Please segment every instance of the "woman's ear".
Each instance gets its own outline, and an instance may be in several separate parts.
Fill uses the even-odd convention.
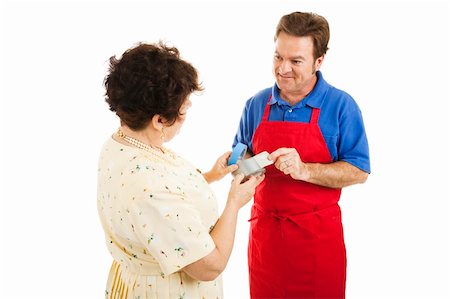
[[[153,127],[157,130],[161,132],[164,126],[164,120],[162,116],[158,114],[155,114],[152,118],[151,122]]]

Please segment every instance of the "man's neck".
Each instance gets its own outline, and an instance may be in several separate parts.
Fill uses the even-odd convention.
[[[299,90],[292,92],[286,92],[282,90],[280,90],[280,94],[279,92],[280,97],[292,106],[296,105],[298,103],[304,99],[305,97],[309,95],[314,88],[318,80],[316,75],[315,77],[303,87]]]

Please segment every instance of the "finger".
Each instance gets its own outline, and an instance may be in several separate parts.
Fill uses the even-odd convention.
[[[290,166],[283,169],[283,173],[287,175],[295,172],[296,170],[295,164],[294,164],[290,165]]]
[[[286,175],[290,174],[290,168],[288,167],[283,169],[283,173]]]
[[[274,165],[275,165],[276,168],[280,170],[282,170],[282,162],[278,160],[277,160]]]
[[[251,175],[247,177],[247,181],[252,182],[256,180],[256,177],[253,175]]]
[[[232,152],[230,151],[228,151],[224,153],[221,157],[221,158],[228,159],[231,155]]]
[[[257,176],[256,179],[256,185],[258,185],[264,180],[265,176],[264,174],[261,174]]]
[[[226,172],[229,173],[230,173],[238,169],[238,165],[236,164],[231,165],[226,167]]]
[[[232,153],[233,152],[228,152],[224,154],[221,158],[223,158],[224,164],[227,165],[231,162],[229,161],[231,157]],[[236,164],[235,162],[233,165]]]
[[[217,159],[218,162],[222,164],[227,165],[229,157],[230,157],[231,153],[232,152],[227,152],[223,154]]]
[[[257,181],[257,178],[253,175],[249,176],[244,178],[244,182],[240,183],[243,185],[245,185],[253,188],[253,187],[257,185],[257,184],[254,183]]]
[[[275,163],[277,168],[281,170],[282,170],[288,167],[288,163],[287,161],[289,160],[283,159],[281,157],[277,159],[276,163]]]
[[[247,181],[243,184],[246,184],[254,188],[261,183],[261,182],[264,178],[265,177],[264,174],[262,174],[255,176],[253,175],[249,176]]]
[[[238,173],[240,174],[237,174],[234,178],[232,182],[233,184],[238,185],[241,183],[244,178],[244,175],[242,173]]]
[[[275,161],[281,156],[288,155],[286,154],[293,153],[291,152],[296,150],[292,148],[280,148],[276,150],[269,154],[268,159],[274,161]]]
[[[279,157],[278,160],[282,163],[283,161],[287,165],[289,166],[293,164],[296,158],[295,152],[291,152],[288,154],[286,154]]]
[[[278,167],[277,168],[281,171],[285,172],[292,168],[295,165],[295,161],[293,164],[292,159],[284,160],[286,161],[281,161],[281,157],[277,162]]]

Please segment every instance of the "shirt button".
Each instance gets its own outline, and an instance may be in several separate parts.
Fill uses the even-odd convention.
[[[291,113],[292,111],[292,109],[290,109],[287,111]]]

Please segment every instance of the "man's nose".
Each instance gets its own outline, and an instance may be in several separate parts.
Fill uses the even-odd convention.
[[[284,74],[290,72],[292,69],[290,65],[289,61],[285,61],[287,60],[283,61],[282,61],[279,66],[279,73]]]

